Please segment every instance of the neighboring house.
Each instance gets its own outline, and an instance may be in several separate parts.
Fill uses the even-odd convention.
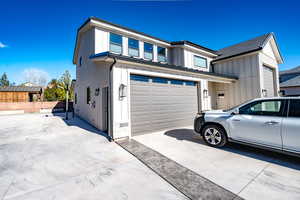
[[[100,130],[107,131],[112,138],[118,138],[165,130],[191,126],[196,113],[205,110],[228,108],[254,98],[265,96],[277,96],[279,90],[278,67],[283,61],[273,34],[271,33],[216,51],[188,41],[169,42],[143,33],[96,18],[91,17],[78,29],[74,53],[73,62],[76,66],[75,109],[76,114],[88,121]]]
[[[6,86],[4,87],[0,87],[0,102],[25,102],[40,101],[42,96],[42,87],[38,87],[20,86]]]
[[[283,71],[280,72],[280,90],[283,96],[300,96],[300,66],[299,66],[292,69]]]

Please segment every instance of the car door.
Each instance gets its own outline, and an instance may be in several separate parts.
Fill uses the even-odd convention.
[[[239,108],[238,114],[232,116],[229,120],[229,126],[232,139],[255,144],[267,146],[279,149],[282,149],[281,128],[285,101],[281,100],[259,100],[245,105]]]
[[[291,99],[289,100],[288,113],[288,117],[283,118],[282,131],[283,149],[289,151],[300,153],[300,99]]]

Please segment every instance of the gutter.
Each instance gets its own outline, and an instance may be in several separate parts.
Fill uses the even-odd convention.
[[[113,122],[112,124],[113,118],[113,111],[112,107],[113,103],[112,94],[113,90],[112,89],[112,73],[111,73],[113,68],[116,63],[116,59],[117,58],[113,57],[113,62],[110,66],[109,71],[109,100],[108,117],[108,135],[110,143],[112,140],[113,142]]]

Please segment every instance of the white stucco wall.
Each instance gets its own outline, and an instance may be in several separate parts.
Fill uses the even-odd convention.
[[[96,63],[89,59],[89,56],[95,53],[94,39],[95,29],[91,29],[83,34],[80,43],[78,58],[82,57],[82,64],[83,65],[79,66],[79,61],[76,67],[76,79],[75,92],[77,95],[77,104],[74,105],[75,113],[90,123],[97,128],[101,130],[103,129],[102,116],[102,88],[108,87],[108,75],[109,63]],[[87,104],[87,87],[90,87],[91,95],[91,104]],[[100,88],[100,96],[95,96],[95,89]],[[95,106],[93,108],[93,101]]]

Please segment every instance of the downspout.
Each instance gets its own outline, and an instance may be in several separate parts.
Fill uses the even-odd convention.
[[[109,141],[111,142],[113,139],[113,118],[112,107],[113,103],[112,94],[112,75],[111,73],[113,68],[116,63],[116,60],[114,56],[113,58],[113,62],[110,66],[109,71],[109,101],[108,118],[109,122],[108,123],[108,133]]]

